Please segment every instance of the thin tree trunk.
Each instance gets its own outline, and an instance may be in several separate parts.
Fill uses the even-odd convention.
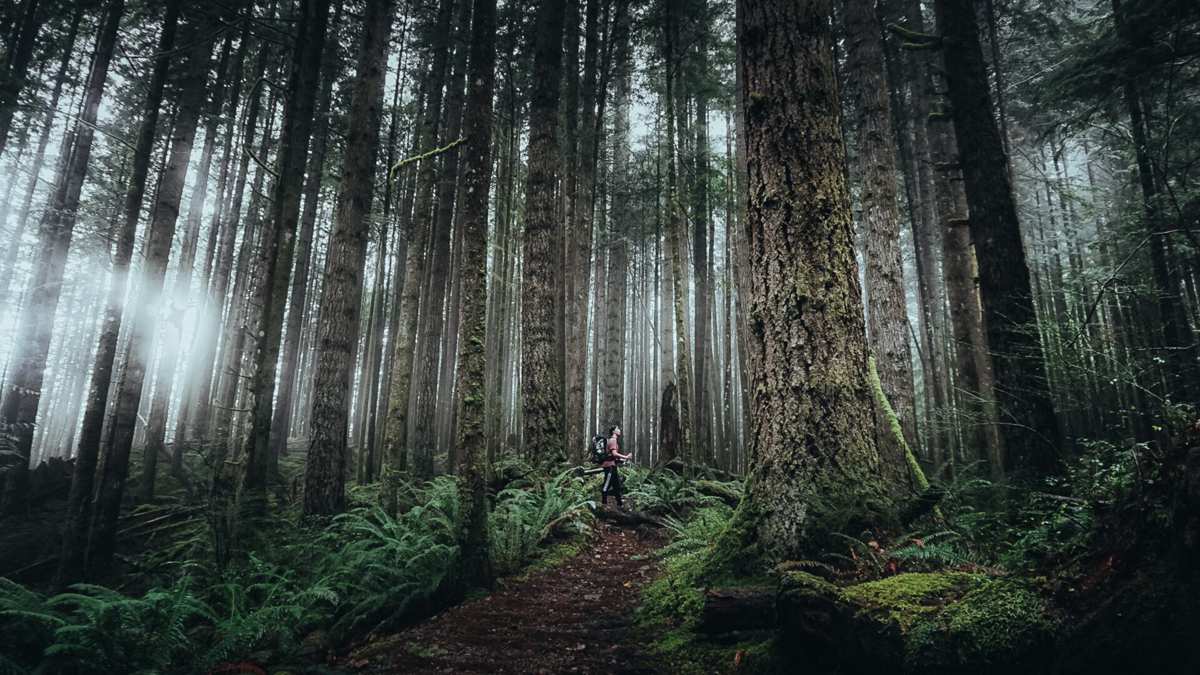
[[[939,30],[944,38],[946,77],[970,216],[970,227],[978,258],[980,295],[988,341],[991,348],[1002,436],[1009,468],[1045,473],[1059,470],[1059,429],[1046,382],[1046,364],[1036,333],[1036,319],[1028,270],[1002,142],[994,120],[972,0],[938,0],[935,4]]]
[[[4,65],[7,71],[0,81],[0,157],[4,154],[19,96],[24,87],[28,69],[32,59],[38,35],[44,22],[41,0],[25,0],[21,15],[19,31],[14,46],[8,54]]]
[[[463,340],[459,343],[459,364],[456,402],[459,413],[457,440],[460,516],[463,525],[460,540],[460,577],[468,587],[492,585],[493,572],[489,555],[488,529],[485,382],[486,294],[488,199],[491,177],[492,94],[494,89],[496,0],[475,0],[471,40],[468,104],[464,122],[465,143],[461,202],[463,235],[461,300]]]
[[[287,442],[292,423],[293,396],[299,381],[298,365],[302,329],[305,318],[311,314],[308,294],[309,278],[313,256],[313,236],[315,228],[329,134],[332,85],[341,64],[337,49],[329,49],[323,55],[320,76],[320,89],[314,123],[315,128],[308,163],[294,269],[292,273],[287,323],[283,349],[283,357],[270,440],[270,452],[273,459],[287,454]],[[329,24],[331,31],[335,34],[340,22],[343,5],[338,3]]]
[[[15,350],[9,362],[16,367],[7,383],[0,406],[0,418],[15,437],[16,458],[9,458],[3,463],[11,466],[6,481],[0,513],[9,513],[22,505],[26,490],[33,435],[66,262],[76,222],[82,187],[87,175],[95,124],[116,42],[120,19],[124,9],[124,0],[109,0],[99,33],[85,90],[84,103],[60,177],[39,225],[39,247],[34,262],[29,297],[21,311],[14,340]]]
[[[123,367],[115,387],[116,399],[112,421],[108,428],[98,471],[100,482],[97,487],[89,541],[88,568],[99,573],[109,569],[114,551],[117,523],[122,503],[139,411],[141,407],[147,366],[151,364],[151,346],[161,309],[163,283],[175,233],[179,209],[204,97],[209,65],[210,39],[205,36],[207,22],[193,25],[194,42],[188,58],[186,76],[181,87],[178,110],[171,136],[169,157],[160,175],[158,191],[146,237],[139,295],[129,317],[130,337],[122,352]],[[153,475],[153,462],[145,476]]]
[[[406,267],[399,333],[392,362],[392,387],[389,396],[387,426],[385,432],[385,447],[389,466],[388,511],[395,512],[399,477],[398,472],[407,469],[413,376],[423,278],[426,261],[426,250],[429,239],[436,156],[421,160],[418,172],[411,218],[405,232],[407,240]],[[439,136],[444,79],[449,58],[449,38],[454,0],[440,0],[435,24],[429,36],[429,66],[423,86],[425,93],[425,106],[419,131],[414,138],[414,151],[423,153],[434,150]]]
[[[865,298],[867,305],[869,344],[874,355],[882,389],[895,412],[909,447],[917,447],[915,432],[916,416],[900,239],[899,216],[896,206],[896,161],[888,85],[884,71],[882,31],[873,0],[846,0],[842,16],[847,37],[847,72],[856,75],[852,93],[857,143],[854,168],[861,182],[862,218],[866,229],[865,276]],[[876,410],[876,431],[884,478],[896,489],[902,485],[907,492],[910,482],[904,447],[892,436],[891,427],[882,410]]]
[[[353,90],[338,206],[328,251],[320,304],[319,341],[311,428],[305,474],[304,515],[330,515],[344,510],[347,429],[351,375],[360,324],[362,276],[367,248],[382,109],[387,47],[393,16],[392,0],[367,0],[364,29]]]
[[[425,297],[422,302],[421,358],[413,375],[419,383],[416,402],[414,470],[419,477],[433,476],[436,435],[439,394],[439,370],[442,341],[447,322],[446,302],[452,262],[453,213],[458,172],[459,150],[454,148],[442,153],[436,196],[437,207],[431,216],[432,232]],[[471,2],[467,0],[458,0],[454,53],[449,79],[446,83],[445,105],[442,112],[443,138],[448,143],[457,140],[461,129],[467,51],[466,36],[469,31]]]
[[[260,256],[261,275],[251,296],[258,309],[258,321],[253,324],[258,338],[253,355],[253,373],[250,386],[251,427],[244,446],[245,475],[244,486],[253,509],[265,508],[265,491],[271,465],[270,438],[277,364],[281,343],[289,279],[296,242],[304,171],[311,132],[321,59],[326,40],[330,0],[304,0],[299,9],[301,14],[288,85],[289,97],[285,107],[277,166],[277,176],[272,197],[271,212],[265,221]],[[309,466],[315,461],[310,453]],[[367,25],[368,34],[375,27]],[[389,13],[386,27],[390,31]],[[306,509],[309,500],[306,488]]]

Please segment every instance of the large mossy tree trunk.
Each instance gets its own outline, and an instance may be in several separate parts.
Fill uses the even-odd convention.
[[[469,585],[490,585],[492,574],[488,543],[485,369],[485,343],[487,327],[487,233],[488,197],[492,171],[491,142],[495,57],[496,0],[475,0],[471,36],[468,102],[464,119],[465,144],[461,199],[463,236],[461,302],[462,339],[459,343],[459,367],[457,373],[457,398],[459,413],[456,438],[462,527],[461,537],[461,579]]]
[[[556,308],[559,296],[556,267],[560,261],[555,249],[561,224],[557,218],[555,187],[559,166],[558,136],[557,131],[565,4],[559,0],[542,0],[537,13],[537,47],[534,60],[529,120],[530,137],[526,192],[523,286],[522,291],[522,399],[524,411],[524,445],[526,454],[536,462],[554,463],[563,457],[562,373],[556,349]]]
[[[970,229],[978,260],[979,288],[985,328],[992,355],[997,407],[1008,470],[1042,474],[1058,470],[1059,427],[1048,389],[1044,357],[1037,328],[1031,284],[1005,152],[994,116],[973,2],[969,0],[938,0],[935,5],[938,30],[943,38],[945,74],[970,217]]]
[[[359,335],[364,271],[372,206],[388,42],[392,23],[392,0],[368,0],[364,17],[364,29],[352,91],[348,136],[334,225],[327,256],[321,296],[312,418],[305,474],[304,515],[331,515],[344,510],[348,425],[352,376]]]
[[[833,61],[830,0],[743,0],[743,23],[739,32],[747,138],[752,275],[750,318],[755,368],[753,423],[757,460],[741,510],[726,538],[725,554],[746,556],[745,540],[730,542],[728,537],[746,533],[766,562],[797,558],[811,552],[827,533],[871,524],[886,508],[879,475],[862,306],[855,255],[838,94]]]

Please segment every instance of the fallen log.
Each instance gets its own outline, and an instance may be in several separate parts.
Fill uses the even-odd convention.
[[[706,590],[704,594],[704,604],[697,628],[699,632],[713,635],[774,628],[775,624],[775,609],[776,589],[772,587],[751,586],[745,587],[715,588]]]
[[[596,514],[599,519],[619,525],[634,526],[649,525],[655,527],[666,527],[666,522],[660,518],[643,512],[617,510],[602,506],[596,510]]]
[[[741,499],[741,491],[729,482],[723,482],[712,480],[706,480],[702,479],[695,482],[696,489],[702,494],[720,499],[724,503],[729,506],[736,507]]]

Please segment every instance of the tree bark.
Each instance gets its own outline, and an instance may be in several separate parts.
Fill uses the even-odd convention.
[[[96,45],[86,86],[82,111],[57,184],[39,225],[39,247],[34,261],[29,296],[18,318],[14,352],[10,360],[11,371],[0,407],[0,421],[15,438],[16,458],[4,461],[9,468],[0,513],[8,513],[19,507],[24,499],[34,431],[54,322],[62,287],[64,271],[77,217],[82,187],[87,175],[95,124],[117,38],[117,34],[125,0],[110,0],[106,8]]]
[[[948,95],[951,104],[970,217],[970,227],[978,261],[981,304],[992,357],[1002,437],[1009,469],[1042,474],[1059,471],[1059,430],[1046,379],[1046,367],[1038,335],[1030,279],[1003,146],[993,115],[973,2],[969,0],[938,0],[935,5],[939,31],[943,38]]]
[[[296,239],[305,166],[313,122],[313,115],[322,55],[326,40],[330,0],[304,0],[299,8],[301,12],[288,87],[289,96],[284,111],[271,211],[265,221],[259,261],[260,273],[251,297],[258,310],[258,321],[252,324],[257,341],[253,353],[253,372],[250,387],[251,426],[244,447],[245,476],[244,485],[251,508],[263,508],[270,464],[270,436],[277,365],[283,328],[283,318]]]
[[[537,11],[537,46],[535,50],[529,118],[530,137],[526,192],[522,302],[522,397],[524,412],[524,445],[527,456],[539,463],[552,465],[564,459],[562,394],[563,384],[556,354],[555,308],[558,304],[557,259],[555,246],[561,225],[556,216],[555,190],[559,167],[558,135],[557,130],[561,73],[564,8],[562,0],[542,0]]]
[[[461,277],[462,339],[459,344],[459,364],[456,402],[459,409],[457,440],[460,512],[462,523],[460,577],[468,586],[491,586],[493,575],[489,553],[488,532],[485,382],[486,298],[488,199],[492,168],[491,153],[492,115],[495,61],[496,0],[475,0],[471,37],[468,103],[464,123],[465,144],[461,202],[463,237]]]
[[[422,323],[419,353],[421,357],[415,377],[420,386],[417,392],[415,425],[414,470],[421,477],[432,477],[436,440],[436,419],[439,408],[438,401],[444,399],[439,390],[439,371],[443,334],[447,327],[447,311],[457,311],[446,303],[451,278],[454,204],[458,175],[459,151],[457,147],[444,152],[435,161],[441,161],[436,194],[436,208],[430,216],[432,236],[425,297],[422,302]],[[458,139],[462,128],[462,114],[464,98],[464,80],[468,48],[466,40],[470,27],[471,0],[457,0],[454,55],[448,80],[442,120],[444,132],[440,135],[448,144]]]
[[[329,133],[332,86],[340,65],[337,49],[325,50],[320,73],[320,89],[314,123],[315,127],[308,163],[294,269],[292,273],[282,364],[269,444],[272,459],[287,454],[287,442],[292,423],[293,396],[299,383],[300,375],[297,368],[300,352],[301,335],[305,320],[311,313],[308,291],[313,252],[313,237],[316,224]],[[343,6],[339,2],[329,23],[330,32],[336,33]]]
[[[40,0],[25,0],[21,14],[20,27],[15,44],[3,64],[7,72],[3,72],[0,78],[0,157],[4,154],[19,96],[24,87],[39,32],[44,21]]]
[[[160,314],[164,279],[175,233],[177,220],[207,82],[211,40],[206,34],[207,22],[193,24],[193,41],[181,87],[175,122],[170,141],[170,152],[159,179],[159,187],[145,241],[142,281],[137,301],[129,317],[129,340],[122,351],[123,366],[115,387],[116,400],[112,419],[107,432],[99,468],[100,483],[97,487],[89,541],[88,567],[95,572],[105,572],[110,565],[115,545],[116,529],[129,468],[129,462],[141,405],[147,366],[151,361],[151,347]]]
[[[427,244],[429,239],[436,156],[422,160],[418,169],[412,214],[405,235],[407,239],[404,288],[401,306],[400,332],[394,348],[388,418],[385,433],[385,446],[389,467],[389,510],[394,511],[399,472],[408,468],[409,419],[419,318]],[[425,76],[425,106],[419,131],[415,137],[414,150],[422,153],[434,150],[439,136],[444,81],[449,55],[449,36],[454,0],[440,0],[435,24],[427,40],[429,45],[429,68]]]
[[[387,46],[393,17],[392,0],[368,0],[349,116],[349,127],[333,233],[329,245],[322,289],[312,418],[305,474],[304,515],[332,515],[344,509],[347,448],[347,428],[352,367],[359,336],[363,272],[367,248],[382,109]]]
[[[840,103],[834,73],[830,0],[743,0],[744,21],[739,33],[748,149],[749,203],[753,273],[750,318],[756,356],[753,417],[757,462],[746,498],[762,553],[769,562],[803,558],[831,531],[845,531],[871,521],[882,499],[867,369],[867,354],[840,122]]]
[[[1162,232],[1165,226],[1157,204],[1159,189],[1150,157],[1150,150],[1141,94],[1133,76],[1124,76],[1122,80],[1122,94],[1129,118],[1142,199],[1143,224],[1152,240],[1149,248],[1152,276],[1157,298],[1151,310],[1158,315],[1153,317],[1161,327],[1161,342],[1167,353],[1168,371],[1168,393],[1174,400],[1196,402],[1200,393],[1200,386],[1197,382],[1197,340],[1189,325],[1179,290],[1180,286],[1177,276],[1171,268],[1167,253],[1168,239]],[[1114,18],[1120,38],[1134,49],[1144,46],[1125,20],[1120,0],[1112,0]]]
[[[914,394],[896,192],[897,172],[888,84],[884,71],[882,31],[873,0],[846,0],[842,16],[847,37],[846,72],[855,78],[851,87],[857,142],[854,168],[861,182],[862,218],[866,229],[865,278],[869,345],[874,354],[883,390],[897,415],[908,447],[917,447],[915,431],[916,419]],[[893,436],[890,425],[881,411],[876,411],[876,432],[884,476],[894,486],[907,486],[909,482],[904,449]]]

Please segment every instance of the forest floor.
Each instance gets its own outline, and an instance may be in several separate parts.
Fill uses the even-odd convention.
[[[456,606],[396,634],[374,639],[354,650],[344,665],[359,672],[426,674],[463,673],[582,674],[647,674],[659,672],[634,628],[634,614],[642,589],[657,577],[657,563],[646,555],[665,543],[665,534],[648,528],[629,528],[598,521],[592,536],[580,553],[558,565],[499,582],[496,591]]]

